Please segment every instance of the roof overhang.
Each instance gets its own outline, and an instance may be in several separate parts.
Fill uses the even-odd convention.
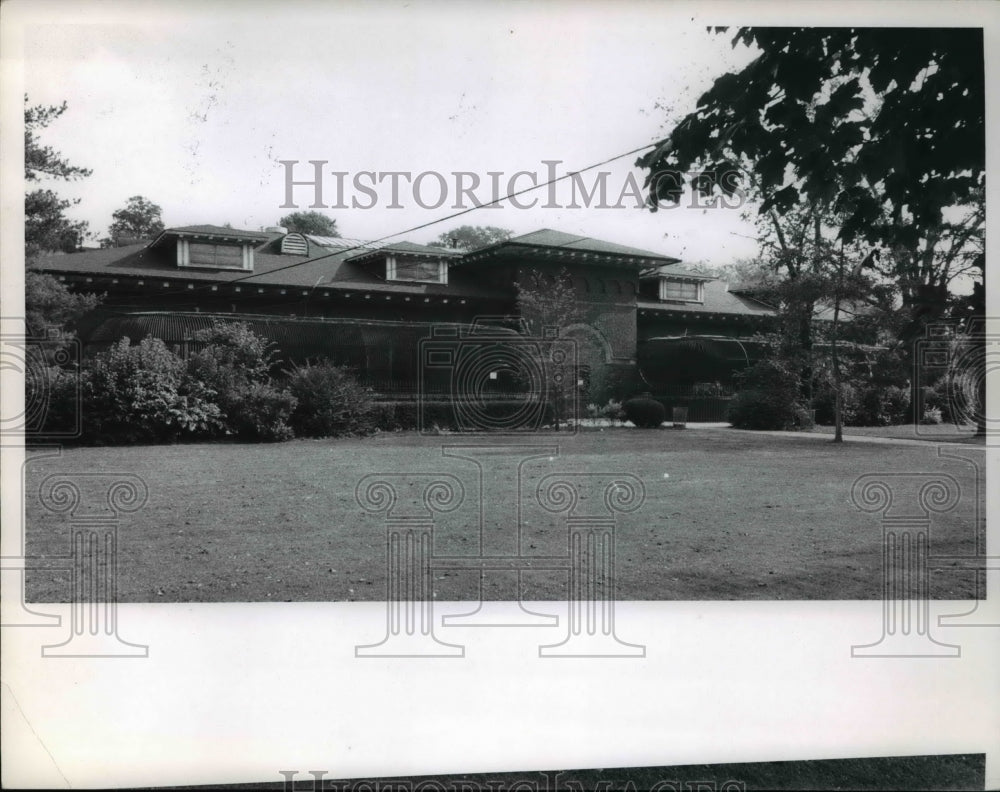
[[[430,250],[425,251],[386,246],[375,250],[369,250],[347,258],[343,261],[354,263],[362,263],[384,259],[388,255],[392,255],[428,259],[439,261],[443,259],[451,260],[461,258],[461,254],[445,250],[436,251]]]
[[[535,245],[510,241],[505,241],[465,254],[462,258],[461,264],[478,262],[502,257],[511,253],[543,262],[547,261],[596,266],[608,266],[640,271],[644,269],[678,263],[680,259],[665,256],[659,257],[638,256],[545,245]]]

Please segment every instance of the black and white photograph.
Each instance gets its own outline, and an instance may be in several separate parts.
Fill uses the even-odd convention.
[[[1000,789],[1000,539],[995,528],[1000,334],[987,240],[987,162],[994,164],[999,10],[983,2],[872,3],[517,2],[9,2],[0,5],[3,209],[0,243],[3,712],[4,787],[533,790]]]

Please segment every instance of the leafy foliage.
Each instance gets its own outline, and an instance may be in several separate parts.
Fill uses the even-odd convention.
[[[473,251],[500,242],[510,239],[513,234],[511,230],[493,226],[478,226],[464,225],[440,235],[430,244],[448,248],[452,247],[466,251]]]
[[[66,328],[88,312],[96,308],[102,298],[93,294],[80,294],[72,293],[54,277],[48,274],[29,269],[25,274],[25,310],[26,332],[27,337],[48,338],[54,332],[68,338],[71,334]]]
[[[847,214],[842,230],[843,238],[885,239],[880,219],[909,213],[918,229],[942,224],[944,207],[966,202],[970,194],[983,186],[985,173],[984,72],[982,30],[970,28],[925,29],[913,28],[741,28],[732,41],[759,50],[761,54],[739,72],[721,75],[664,142],[638,162],[649,171],[650,200],[675,203],[679,196],[675,179],[656,179],[659,171],[736,170],[749,161],[766,197],[762,210],[786,211],[794,206],[823,203]],[[726,184],[711,184],[710,188],[732,193]],[[916,238],[893,240],[911,248]],[[904,228],[892,228],[893,236],[906,233]]]
[[[87,234],[87,222],[69,220],[65,215],[65,211],[80,201],[61,199],[53,190],[39,188],[29,191],[25,197],[25,230],[26,262],[43,252],[52,251],[70,252],[77,249]],[[60,117],[67,109],[66,102],[56,106],[30,105],[26,94],[24,100],[25,180],[30,183],[48,179],[73,180],[90,176],[91,170],[72,165],[50,146],[41,145],[38,133]]]
[[[72,165],[51,147],[41,145],[38,136],[39,131],[47,127],[67,110],[67,102],[52,106],[29,105],[29,97],[25,95],[24,123],[25,161],[25,180],[31,182],[47,177],[69,180],[87,177],[93,172],[89,169]]]
[[[84,371],[81,384],[84,439],[91,442],[112,443],[132,443],[155,442],[205,434],[220,426],[220,409],[208,400],[205,390],[185,388],[185,363],[160,340],[150,337],[133,346],[127,337],[120,340],[107,351],[95,357]]]
[[[53,190],[36,188],[25,195],[25,261],[28,268],[25,277],[25,303],[26,335],[30,337],[48,337],[53,330],[67,340],[73,335],[66,327],[97,306],[101,298],[94,295],[75,295],[54,278],[30,269],[39,254],[49,251],[73,252],[81,245],[87,233],[87,223],[68,219],[64,212],[78,202],[60,198]],[[53,149],[40,143],[38,133],[63,114],[67,107],[65,102],[57,106],[31,106],[25,94],[24,120],[25,124],[25,179],[29,182],[37,182],[44,178],[75,179],[90,176],[91,170],[71,165]]]
[[[76,251],[82,244],[88,232],[88,224],[84,221],[72,221],[65,216],[65,211],[78,202],[60,198],[54,191],[47,189],[39,189],[27,193],[25,197],[25,243],[26,259],[29,263],[41,253],[55,251],[68,253]]]
[[[639,428],[658,428],[666,418],[666,409],[659,401],[648,396],[638,396],[624,401],[623,408],[626,418]]]
[[[292,438],[294,433],[289,423],[297,401],[288,391],[280,388],[269,382],[254,382],[247,385],[238,395],[239,413],[230,412],[227,423],[236,435],[244,439],[268,441],[280,441]],[[229,400],[232,409],[233,400]]]
[[[593,419],[600,419],[609,421],[613,425],[621,424],[628,420],[622,403],[611,398],[604,406],[593,403],[587,405],[587,412],[589,417]]]
[[[113,222],[109,228],[109,240],[102,240],[102,247],[115,247],[153,238],[164,230],[161,207],[140,195],[129,197],[126,206],[112,213]]]
[[[192,340],[205,346],[191,355],[186,364],[187,378],[201,383],[211,392],[220,408],[226,432],[245,439],[260,440],[281,440],[293,436],[288,421],[295,406],[295,398],[273,385],[270,371],[275,364],[273,352],[267,340],[253,333],[247,324],[240,322],[217,322],[211,328],[197,332]]]
[[[317,211],[301,211],[291,213],[278,219],[278,225],[285,227],[291,232],[321,236],[336,237],[341,236],[337,227],[336,221]]]
[[[369,434],[373,428],[373,408],[370,389],[363,387],[346,368],[326,362],[298,367],[291,372],[288,381],[288,389],[298,402],[290,419],[291,425],[297,435],[307,437],[333,437]]]
[[[579,377],[574,344],[565,336],[568,329],[584,320],[585,312],[577,296],[568,270],[563,268],[554,274],[531,269],[525,278],[517,281],[517,309],[537,343],[542,355],[541,365],[550,406],[553,412],[557,431],[566,410],[568,398]]]
[[[896,337],[908,356],[927,323],[945,316],[952,300],[949,290],[955,279],[966,275],[982,279],[985,265],[984,227],[985,131],[983,36],[981,29],[849,28],[745,28],[737,30],[732,43],[760,53],[745,68],[719,77],[693,110],[673,127],[669,137],[637,161],[646,169],[650,208],[678,202],[686,180],[698,192],[731,194],[746,187],[760,201],[760,220],[772,224],[770,260],[790,280],[807,272],[831,242],[869,248],[863,266],[897,286],[903,305]],[[806,303],[798,310],[801,345],[807,351],[811,343]],[[716,173],[716,177],[686,176],[701,171]],[[718,174],[739,175],[727,181]]]
[[[808,427],[811,423],[811,418],[800,399],[797,369],[779,358],[760,361],[737,375],[741,389],[731,405],[729,419],[734,427],[743,429],[776,430],[799,429]]]

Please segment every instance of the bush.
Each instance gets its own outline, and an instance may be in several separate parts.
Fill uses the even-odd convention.
[[[811,415],[800,403],[784,404],[776,404],[772,398],[760,391],[741,391],[734,399],[730,409],[728,419],[734,427],[742,429],[773,430],[800,430],[809,428],[814,424]]]
[[[613,424],[624,423],[626,419],[625,411],[621,402],[611,399],[608,403],[602,406],[595,404],[588,404],[587,408],[588,416],[593,419],[598,420],[602,419],[607,420]]]
[[[291,425],[297,435],[309,437],[332,437],[369,434],[374,430],[376,423],[370,389],[361,386],[350,372],[344,368],[326,362],[294,369],[289,376],[288,387],[297,404],[290,418]]]
[[[863,390],[860,397],[858,411],[853,425],[866,426],[886,426],[902,424],[907,422],[909,417],[909,394],[907,389],[894,386],[872,386]]]
[[[658,428],[666,418],[666,409],[660,402],[649,396],[642,395],[625,401],[623,407],[626,418],[639,428]]]
[[[213,327],[194,334],[194,341],[206,345],[190,356],[186,364],[185,379],[212,393],[221,411],[221,432],[252,440],[282,440],[294,435],[287,422],[296,406],[296,400],[292,395],[273,384],[270,373],[275,364],[270,342],[253,333],[245,323],[216,322]]]
[[[239,437],[256,440],[273,441],[287,440],[294,436],[289,420],[296,406],[296,399],[287,391],[276,387],[270,383],[252,383],[241,393],[239,414],[229,417],[229,424]]]
[[[811,414],[799,400],[799,384],[798,375],[789,363],[777,360],[765,360],[757,363],[737,375],[741,390],[733,400],[729,413],[729,421],[734,427],[744,429],[778,430],[804,429],[812,425]]]
[[[54,434],[69,437],[80,429],[81,391],[81,372],[75,368],[71,370],[49,365],[43,360],[28,360],[28,369],[25,373],[25,408],[26,434]]]
[[[695,382],[691,389],[691,397],[696,399],[701,398],[725,398],[726,395],[725,390],[720,382]]]
[[[925,408],[923,415],[921,419],[921,423],[927,425],[936,425],[942,423],[942,411],[936,407],[932,407],[928,408]]]
[[[813,408],[815,412],[815,422],[822,425],[833,425],[835,421],[835,411],[836,393],[832,383],[824,383],[817,392],[813,400]],[[844,425],[852,425],[856,418],[859,404],[859,390],[849,383],[842,383],[841,389],[842,403],[842,418]]]
[[[185,363],[160,340],[149,336],[135,346],[125,337],[93,359],[81,377],[82,417],[83,439],[90,442],[115,443],[160,442],[207,434],[221,425],[219,408],[211,402],[211,394],[199,386],[189,386],[184,377]]]

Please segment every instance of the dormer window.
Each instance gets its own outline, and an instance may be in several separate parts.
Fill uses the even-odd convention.
[[[392,281],[404,281],[430,283],[446,285],[448,281],[448,267],[444,260],[401,258],[395,255],[388,255],[386,259],[386,279]]]
[[[249,244],[227,243],[178,238],[176,242],[177,246],[177,266],[185,267],[253,271],[253,247]]]
[[[703,283],[699,281],[686,281],[668,278],[660,278],[659,297],[661,301],[692,302],[703,303]]]

